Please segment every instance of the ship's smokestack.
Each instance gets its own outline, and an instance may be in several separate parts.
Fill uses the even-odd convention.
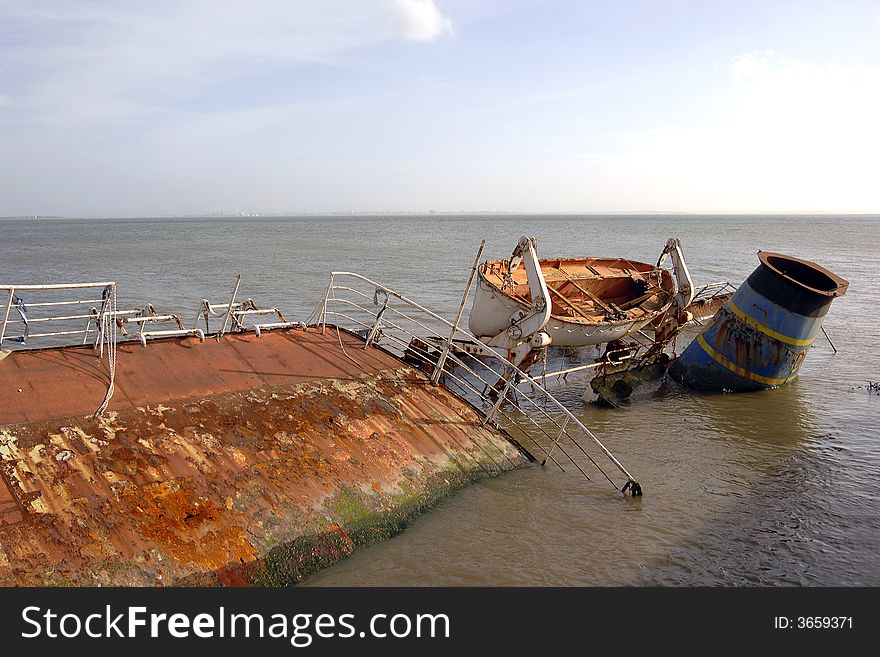
[[[811,344],[819,333],[825,316],[833,299],[844,295],[848,287],[847,281],[813,262],[777,253],[758,251],[760,264],[710,321],[700,334],[671,366],[669,372],[674,379],[691,388],[709,391],[745,391],[769,388],[785,384],[795,378]]]

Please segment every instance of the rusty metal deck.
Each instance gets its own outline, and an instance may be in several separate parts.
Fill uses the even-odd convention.
[[[91,417],[106,392],[107,369],[89,348],[58,348],[15,352],[0,362],[0,585],[147,585],[181,583],[279,583],[292,581],[370,541],[382,537],[383,520],[427,503],[437,491],[521,465],[523,457],[498,430],[479,427],[481,418],[468,404],[390,355],[345,333],[296,330],[224,336],[221,340],[173,339],[120,344],[115,393],[104,417]]]
[[[120,343],[115,395],[109,405],[111,411],[148,404],[315,379],[346,378],[373,374],[401,366],[394,358],[378,350],[363,350],[357,338],[343,333],[343,348],[336,332],[321,333],[297,330],[267,333],[258,339],[252,334],[228,334],[220,341],[209,339],[202,343],[196,338],[156,340],[145,349],[137,342]],[[13,352],[0,363],[0,425],[39,421],[93,412],[103,398],[107,387],[106,361],[98,360],[90,347],[65,347]]]

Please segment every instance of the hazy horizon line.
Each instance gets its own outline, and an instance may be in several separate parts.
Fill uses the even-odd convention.
[[[199,213],[78,215],[28,214],[0,216],[2,220],[19,219],[25,220],[42,219],[168,219],[172,218],[235,219],[265,218],[354,217],[417,216],[489,216],[493,217],[516,216],[552,217],[557,216],[636,216],[644,215],[659,216],[794,216],[880,216],[880,212],[861,212],[822,210],[793,211],[710,212],[658,210],[626,211],[510,211],[501,210],[419,211],[384,211],[365,210],[361,211],[326,211],[304,212],[300,211],[278,212],[236,212],[216,211]]]

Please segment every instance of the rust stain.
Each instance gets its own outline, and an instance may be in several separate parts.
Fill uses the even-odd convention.
[[[0,476],[0,525],[13,524],[20,522],[22,517],[15,499],[5,481],[4,477]]]
[[[127,510],[142,537],[146,540],[160,546],[164,553],[183,563],[201,565],[211,569],[216,569],[230,562],[253,561],[256,549],[249,543],[243,527],[225,527],[221,516],[226,511],[225,507],[215,507],[212,498],[198,495],[188,479],[152,483],[141,487],[130,487],[123,489],[119,497],[123,509]]]
[[[430,385],[424,375],[377,348],[365,350],[355,336],[328,331],[326,335],[296,330],[266,334],[225,336],[221,341],[166,340],[120,348],[117,391],[108,413],[96,420],[90,415],[103,395],[95,357],[78,348],[13,353],[0,369],[0,585],[76,584],[163,585],[214,572],[221,584],[246,585],[248,569],[273,550],[309,533],[330,532],[337,540],[341,557],[354,548],[344,512],[332,502],[344,491],[355,491],[378,514],[396,498],[417,493],[432,476],[446,472],[495,472],[521,464],[523,458],[497,430],[479,427],[479,414],[444,388]],[[19,399],[8,390],[21,387],[19,376],[28,379],[30,394]],[[39,400],[62,386],[68,393],[42,406]]]
[[[771,339],[757,339],[726,308],[722,308],[716,317],[715,324],[716,330],[712,346],[716,351],[732,355],[732,362],[741,367],[748,370],[770,366],[777,366],[781,363],[791,361],[796,364],[792,371],[797,370],[798,360],[798,353],[791,350],[782,342]]]

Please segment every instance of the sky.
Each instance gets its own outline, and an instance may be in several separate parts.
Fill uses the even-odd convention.
[[[525,0],[0,0],[0,215],[131,216],[226,213],[468,212],[491,211],[517,213],[620,212],[758,213],[765,212],[880,212],[880,2],[845,1]]]

